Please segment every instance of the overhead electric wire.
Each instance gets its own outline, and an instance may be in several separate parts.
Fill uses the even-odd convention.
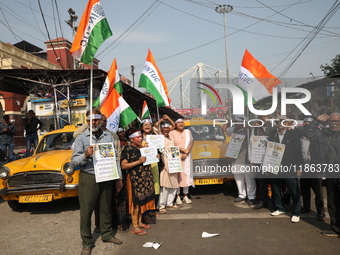
[[[171,58],[197,49],[208,45],[220,40],[224,39],[224,37],[222,37],[206,43],[192,48],[175,54],[159,59],[157,59],[157,62]],[[263,21],[261,20],[245,27],[234,32],[229,34],[228,36],[231,36],[246,29],[259,23]],[[173,7],[163,2],[162,4],[174,9],[178,11],[183,12],[183,11]],[[201,18],[185,12],[184,13],[201,19]],[[269,18],[276,15],[275,13],[271,15],[266,18]],[[281,10],[282,11],[287,9],[291,7],[289,6]],[[144,64],[138,64],[140,65],[135,65],[135,67],[141,66]],[[125,69],[121,69],[119,70],[123,70]]]
[[[284,13],[278,12],[269,6],[268,6],[260,1],[259,0],[255,0],[258,2],[263,5],[267,8],[271,10],[279,15],[280,15],[290,20],[292,20],[296,22],[300,23],[311,28],[316,28],[313,26],[309,25],[305,23],[295,19],[283,14]],[[329,31],[323,30],[329,33],[331,33],[335,34],[339,36],[340,34]]]
[[[53,50],[54,54],[56,58],[57,60],[58,58],[58,57],[56,53],[55,49],[52,42],[51,43],[51,38],[49,32],[44,16],[41,6],[40,0],[38,0],[38,2],[39,8],[41,13],[45,28],[46,29],[50,44]],[[63,70],[65,68],[61,65],[59,65],[62,67]]]
[[[41,34],[45,34],[44,33],[41,29],[38,22],[37,21],[37,20],[33,11],[33,9],[31,5],[31,0],[29,0],[29,5],[31,6],[29,6],[31,10],[32,15],[34,19],[38,29],[41,33]]]
[[[338,0],[334,2],[334,3],[330,9],[322,19],[319,23],[317,27],[302,41],[281,61],[280,62],[273,70],[275,70],[289,55],[295,51],[295,49],[305,41],[306,41],[300,50],[296,54],[294,58],[281,73],[279,76],[279,78],[284,76],[290,69],[300,56],[313,40],[322,28],[333,16],[339,9],[340,7],[340,3],[337,4]]]
[[[38,32],[40,32],[39,29],[38,29],[32,24],[26,20],[21,17],[21,15],[20,15],[11,9],[6,6],[7,5],[2,4],[7,10],[4,9],[7,13],[20,21],[30,27],[34,30]],[[13,13],[15,14],[12,14]]]
[[[23,34],[34,39],[35,39],[37,38],[31,35],[32,34],[27,34],[27,33],[13,27],[11,27],[11,29],[21,33],[22,34]],[[6,28],[10,30],[5,23],[3,23],[0,19],[0,23],[2,23]],[[21,39],[21,40],[25,40],[24,39],[20,37],[17,33],[15,33],[17,37]]]
[[[1,12],[4,17],[5,21],[6,21],[7,25],[6,25],[2,22],[9,30],[13,35],[16,41],[18,42],[17,38],[15,34],[12,30],[8,22],[4,13],[3,12],[2,8],[0,8]]]
[[[206,7],[208,7],[205,5],[210,5],[217,6],[222,4],[211,1],[207,0],[206,1],[210,3],[196,1],[190,0],[185,0],[185,1],[200,5]],[[233,5],[233,7],[237,8],[260,9],[266,8],[267,7],[255,6],[237,6]],[[306,0],[308,1],[294,3],[293,5],[302,4],[314,1],[315,0]],[[290,6],[293,4],[287,4],[285,5],[271,6],[272,8],[277,7],[281,7]]]
[[[143,18],[154,6],[158,1],[159,0],[155,0],[141,16],[134,22],[119,36],[113,42],[100,52],[97,56],[98,57],[108,50],[112,47],[117,43],[118,44],[127,37],[125,36],[119,43],[119,41],[129,30],[133,28],[133,26]],[[135,27],[127,36],[137,27],[146,19],[143,19],[140,24]],[[156,7],[155,9],[161,4],[159,3]],[[152,11],[147,17],[153,12],[154,11]]]

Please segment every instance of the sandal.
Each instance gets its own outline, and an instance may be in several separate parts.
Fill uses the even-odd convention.
[[[138,228],[134,228],[136,229],[133,229],[132,228],[131,233],[135,234],[139,236],[142,236],[147,234],[147,232],[145,232],[145,231]]]
[[[179,206],[174,204],[175,205],[169,206],[166,207],[169,209],[176,209],[176,210],[180,208]]]
[[[145,224],[141,224],[140,223],[139,228],[149,229],[152,227],[150,226]]]
[[[159,211],[161,214],[165,214],[167,212],[165,208],[160,208]]]

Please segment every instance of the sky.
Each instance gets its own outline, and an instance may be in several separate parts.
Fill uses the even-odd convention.
[[[228,59],[228,66],[231,77],[238,76],[243,55],[246,49],[274,75],[283,80],[291,78],[300,78],[304,82],[323,77],[320,65],[330,64],[332,59],[340,52],[340,12],[335,6],[339,5],[340,0],[287,0],[283,1],[261,0],[212,0],[165,0],[161,1],[147,0],[100,0],[108,21],[114,35],[102,44],[95,57],[100,60],[99,68],[108,71],[114,58],[116,58],[120,74],[132,79],[130,66],[135,65],[135,81],[138,82],[149,49],[150,49],[161,72],[168,83],[200,62],[222,71],[226,71],[226,62],[223,15],[216,12],[215,7],[226,4],[233,6],[233,10],[226,15]],[[87,0],[0,0],[0,41],[13,44],[25,40],[46,50],[45,41],[62,36],[73,42],[72,30],[64,21],[69,19],[68,9],[72,8],[78,17],[76,24],[79,22],[87,4]],[[332,9],[337,11],[327,16]],[[294,59],[294,64],[289,66]]]

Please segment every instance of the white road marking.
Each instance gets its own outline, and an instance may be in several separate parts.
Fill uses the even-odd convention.
[[[277,216],[272,216],[271,217],[270,212],[254,212],[250,213],[215,213],[193,214],[170,214],[172,213],[163,214],[159,217],[157,217],[157,220],[188,220],[190,219],[195,220],[200,219],[198,220],[205,219],[231,219],[229,220],[236,219],[265,219],[272,218],[270,219],[281,218],[289,218],[292,216],[291,213],[286,214]],[[305,214],[300,217],[303,218],[316,218],[316,214]]]

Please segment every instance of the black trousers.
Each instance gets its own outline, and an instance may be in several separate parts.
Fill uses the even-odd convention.
[[[260,202],[265,203],[263,204],[267,203],[270,198],[268,196],[268,184],[270,184],[270,179],[264,178],[259,178],[258,181],[259,194],[259,198]]]
[[[301,178],[300,181],[300,187],[302,196],[303,204],[304,209],[309,210],[310,210],[311,204],[311,189],[312,189],[315,195],[315,203],[318,215],[321,215],[325,213],[324,208],[324,200],[322,186],[322,179],[320,178],[312,178],[314,179],[307,178],[305,179]]]
[[[332,229],[339,234],[340,234],[340,178],[335,178],[331,179],[326,179],[327,197],[327,203],[328,211],[330,216]]]

